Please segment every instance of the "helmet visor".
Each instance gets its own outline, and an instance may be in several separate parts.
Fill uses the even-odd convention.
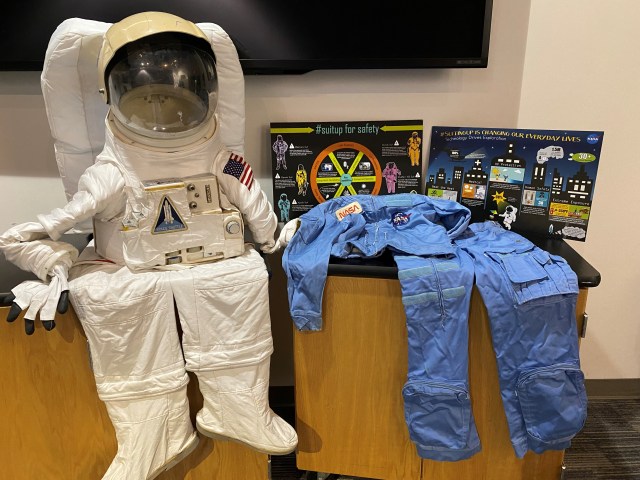
[[[214,59],[210,53],[197,47],[179,42],[168,43],[149,41],[143,40],[123,47],[111,63],[107,81],[111,107],[117,119],[128,128],[139,134],[153,138],[177,138],[189,135],[191,131],[209,120],[215,111],[217,99],[217,79]]]

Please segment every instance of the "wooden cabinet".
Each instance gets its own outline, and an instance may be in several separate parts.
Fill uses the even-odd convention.
[[[553,451],[538,455],[529,452],[523,459],[517,459],[510,442],[499,390],[496,361],[492,346],[487,313],[478,291],[474,289],[470,309],[469,371],[473,410],[483,450],[468,460],[456,462],[438,462],[420,459],[410,440],[404,418],[403,402],[401,392],[407,374],[407,336],[399,281],[388,279],[330,276],[327,280],[323,300],[323,330],[319,332],[294,332],[294,356],[296,408],[296,426],[299,437],[297,464],[299,469],[389,480],[472,480],[531,480],[559,478],[564,451]],[[581,288],[577,308],[577,317],[581,323],[586,303],[587,290]]]
[[[0,462],[3,478],[15,480],[50,479],[81,480],[100,480],[116,452],[115,434],[103,403],[98,399],[93,376],[90,369],[85,336],[76,315],[71,311],[57,319],[57,328],[48,333],[40,326],[30,338],[24,334],[22,317],[13,324],[4,322],[9,308],[3,306],[0,310],[0,418]],[[268,457],[235,443],[213,441],[203,437],[195,451],[175,467],[159,476],[157,480],[210,480],[265,480],[268,476]],[[192,376],[188,389],[193,418],[203,402],[197,387],[197,380]]]

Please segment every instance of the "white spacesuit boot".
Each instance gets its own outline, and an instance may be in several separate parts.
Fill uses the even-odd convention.
[[[153,479],[176,464],[192,452],[198,444],[199,439],[193,429],[189,415],[189,408],[185,386],[178,391],[134,400],[118,400],[105,402],[108,413],[115,429],[118,446],[116,455],[102,480],[145,479]]]
[[[215,439],[229,439],[241,442],[260,452],[273,455],[282,455],[292,452],[297,446],[297,434],[292,427],[269,408],[268,398],[269,376],[269,357],[256,365],[252,365],[198,373],[199,386],[204,398],[203,409],[198,412],[196,420],[198,432]]]

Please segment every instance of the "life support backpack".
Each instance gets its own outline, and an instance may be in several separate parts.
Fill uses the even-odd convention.
[[[77,192],[79,178],[103,149],[105,137],[105,120],[108,108],[98,91],[98,74],[97,61],[104,33],[113,24],[78,18],[71,18],[62,22],[53,33],[47,48],[41,79],[41,85],[49,124],[54,143],[55,155],[67,200]],[[245,108],[244,77],[235,46],[226,32],[219,26],[213,23],[196,23],[198,27],[209,37],[216,59],[216,67],[218,78],[218,102],[216,112],[218,116],[222,141],[229,150],[242,154],[244,150],[245,126]],[[91,219],[76,226],[73,231],[79,233],[92,232]]]

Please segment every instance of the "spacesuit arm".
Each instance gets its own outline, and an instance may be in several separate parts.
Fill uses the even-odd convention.
[[[55,312],[64,313],[68,306],[68,285],[67,278],[69,269],[78,256],[78,250],[68,243],[56,241],[63,233],[76,224],[101,211],[108,211],[107,205],[116,195],[121,194],[124,183],[117,169],[112,166],[102,166],[89,169],[80,179],[79,191],[65,207],[54,209],[49,215],[38,215],[39,222],[24,223],[13,227],[0,236],[0,249],[8,260],[22,269],[33,272],[41,281],[26,281],[14,288],[8,300],[13,303],[6,320],[11,321],[16,319],[22,310],[27,309],[25,316],[25,328],[27,335],[34,332],[33,322],[38,314],[48,330],[54,327]],[[121,210],[123,204],[119,202],[111,202],[118,203]]]
[[[238,155],[223,151],[217,158],[214,167],[214,171],[223,194],[227,197],[230,203],[236,207],[242,213],[256,243],[260,244],[263,251],[270,251],[275,245],[274,235],[277,227],[277,217],[269,200],[254,177],[250,166]]]
[[[24,270],[30,271],[43,281],[47,280],[53,267],[57,265],[63,265],[69,268],[78,255],[77,249],[67,243],[56,241],[67,231],[78,223],[83,221],[102,211],[107,210],[107,205],[115,203],[117,207],[113,210],[122,210],[123,202],[112,202],[115,195],[123,195],[124,182],[117,168],[111,165],[93,166],[84,173],[79,182],[79,190],[64,207],[54,209],[51,213],[38,215],[38,222],[29,222],[14,226],[0,236],[0,249],[8,260]]]
[[[69,244],[64,242],[58,242],[46,239],[42,239],[29,241],[15,241],[14,235],[19,236],[21,235],[14,230],[28,224],[23,224],[13,228],[6,232],[0,239],[0,248],[3,252],[7,260],[24,270],[30,271],[43,281],[47,281],[53,269],[57,265],[62,265],[69,269],[78,256],[78,252],[76,248]]]
[[[56,240],[67,231],[79,223],[98,214],[107,219],[115,217],[121,213],[126,198],[124,192],[125,183],[122,175],[116,166],[110,163],[99,163],[86,170],[79,180],[78,191],[64,207],[55,209],[46,215],[38,215],[38,220],[52,239]]]
[[[0,248],[4,253],[7,260],[15,264],[22,269],[33,272],[39,277],[41,281],[26,281],[13,288],[10,295],[4,301],[12,304],[7,317],[7,321],[12,322],[19,316],[23,309],[27,309],[24,317],[25,323],[25,332],[31,335],[34,331],[34,321],[38,313],[46,329],[51,331],[55,326],[54,319],[56,311],[64,314],[68,308],[68,286],[67,277],[69,269],[78,256],[78,251],[70,244],[49,240],[45,238],[44,228],[38,223],[32,222],[13,227],[0,237]]]
[[[77,250],[71,245],[46,239],[47,235],[43,226],[36,222],[30,222],[12,227],[0,237],[0,249],[8,260],[22,269],[34,272],[43,281],[28,281],[16,286],[4,301],[12,304],[7,317],[7,321],[12,322],[18,317],[23,309],[27,309],[25,316],[25,330],[27,334],[33,333],[35,316],[39,313],[44,325],[48,331],[55,327],[54,318],[56,310],[60,313],[65,313],[68,308],[68,292],[67,275],[68,269],[78,256]]]

